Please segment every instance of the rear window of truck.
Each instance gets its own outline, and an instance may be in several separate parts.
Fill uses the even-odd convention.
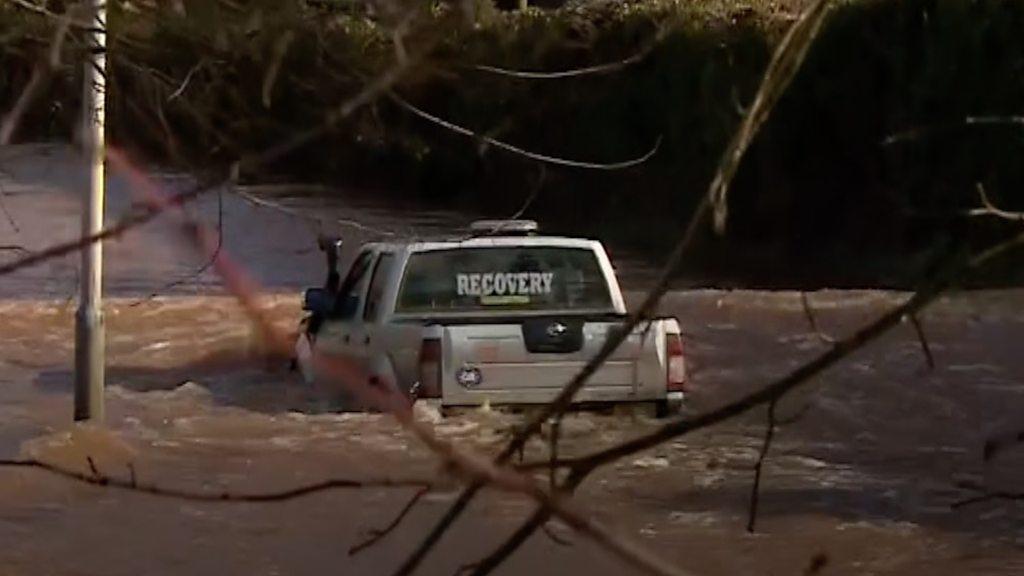
[[[396,307],[396,313],[517,311],[558,310],[607,310],[613,308],[606,280],[594,252],[588,248],[532,247],[504,247],[462,248],[421,252],[410,255],[401,285]]]

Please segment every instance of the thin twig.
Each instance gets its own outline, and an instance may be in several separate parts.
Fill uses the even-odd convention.
[[[967,497],[954,502],[950,505],[952,509],[957,509],[963,507],[980,503],[998,500],[1015,501],[1024,500],[1024,493],[1004,491],[993,491],[982,485],[974,483],[963,483],[958,486],[979,493],[975,496]]]
[[[816,318],[810,304],[808,294],[802,290],[800,293],[803,310],[806,318],[813,333],[814,332],[821,341],[830,344],[835,342],[834,338],[822,332],[817,323]]]
[[[482,233],[478,232],[474,232],[457,239],[457,241],[464,241],[476,238],[495,236],[507,229],[508,221],[516,220],[520,218],[539,196],[545,182],[547,171],[546,165],[539,162],[539,172],[537,180],[531,192],[521,206],[513,213],[507,217],[496,221],[493,227]]]
[[[9,210],[6,203],[7,193],[5,188],[2,182],[0,182],[0,210],[4,215],[8,223],[16,234],[20,234],[20,227],[10,211]]]
[[[484,576],[490,573],[512,555],[537,530],[544,526],[550,518],[550,511],[538,507],[528,519],[504,542],[497,548],[481,560],[464,566],[467,571],[472,571],[472,576]],[[582,468],[572,469],[561,488],[562,493],[572,493],[591,472]]]
[[[950,130],[955,128],[977,126],[1011,126],[1024,127],[1024,116],[966,116],[962,121],[934,126],[922,126],[910,128],[886,137],[882,142],[883,147],[916,140],[936,132]]]
[[[523,203],[518,210],[508,217],[509,220],[515,220],[520,218],[532,205],[538,197],[544,186],[546,180],[547,172],[546,164],[538,164],[539,170],[537,180],[530,194]]]
[[[170,103],[182,95],[187,88],[194,74],[198,72],[205,64],[205,60],[200,59],[187,73],[181,84],[167,97],[166,102]]]
[[[352,546],[348,552],[348,556],[353,556],[374,545],[396,529],[415,506],[424,496],[430,492],[430,487],[426,486],[416,492],[410,500],[405,505],[394,519],[388,525],[383,528],[371,530],[367,539]]]
[[[1000,209],[991,202],[982,183],[978,182],[976,187],[980,200],[983,204],[983,208],[976,208],[968,211],[968,215],[973,216],[991,216],[1007,220],[1019,222],[1024,222],[1024,212],[1013,212]]]
[[[392,576],[407,576],[414,571],[441,537],[465,509],[478,492],[483,488],[484,483],[479,481],[472,483],[462,491],[454,503],[431,529],[416,548],[394,572]],[[501,463],[505,460],[495,460]]]
[[[638,52],[626,58],[617,61],[566,70],[549,72],[516,70],[487,65],[472,65],[470,68],[480,71],[514,78],[536,80],[561,79],[603,74],[619,71],[643,60],[652,52],[656,44],[651,43]]]
[[[620,170],[640,165],[650,159],[659,150],[662,140],[660,135],[656,140],[654,146],[640,157],[624,161],[611,163],[600,163],[574,160],[537,153],[522,148],[473,131],[429,113],[415,106],[393,92],[389,92],[388,96],[395,103],[413,114],[458,134],[486,143],[511,153],[536,161],[558,166],[573,168],[609,171]]]
[[[933,370],[935,367],[935,361],[929,344],[921,323],[917,315],[911,314],[909,319],[913,326],[917,337],[921,346],[922,351],[925,357],[926,363],[929,370]]]
[[[99,479],[103,477],[103,476],[99,471],[92,457],[87,455],[86,459],[93,477]]]
[[[296,218],[315,222],[318,224],[331,223],[387,237],[397,236],[395,232],[381,228],[371,227],[355,220],[335,218],[327,218],[305,213],[301,211],[253,194],[244,190],[240,187],[232,186],[229,191],[247,202],[255,206],[272,210]]]
[[[276,502],[285,501],[321,492],[343,489],[380,488],[406,488],[413,487],[422,488],[432,486],[432,482],[424,479],[403,479],[381,478],[361,479],[335,478],[277,491],[246,493],[194,491],[162,487],[152,484],[141,484],[135,480],[134,468],[129,468],[131,476],[127,479],[108,476],[100,473],[89,456],[90,473],[85,473],[60,467],[34,459],[12,460],[8,459],[0,460],[0,468],[16,468],[40,470],[68,480],[81,483],[142,493],[154,496],[191,501],[210,502]]]
[[[223,217],[223,188],[218,188],[217,199],[217,240],[216,245],[206,262],[193,272],[187,276],[167,283],[159,289],[155,290],[145,297],[129,304],[129,307],[136,307],[147,302],[151,301],[160,295],[191,281],[199,279],[205,272],[211,268],[223,248],[224,242]]]
[[[776,398],[769,403],[767,410],[767,420],[763,443],[757,460],[754,469],[754,477],[751,489],[748,513],[748,520],[746,528],[748,533],[754,533],[759,507],[760,487],[762,476],[764,463],[771,446],[777,424],[775,414],[778,399]]]
[[[955,502],[950,505],[952,509],[957,509],[963,507],[980,503],[999,500],[1010,501],[1019,501],[1024,500],[1024,493],[1001,491],[996,491],[992,492],[987,492],[975,496],[962,499]]]

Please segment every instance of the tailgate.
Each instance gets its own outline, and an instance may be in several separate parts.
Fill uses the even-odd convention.
[[[498,404],[547,403],[597,354],[610,332],[622,328],[619,321],[589,321],[582,319],[538,318],[517,323],[456,325],[444,327],[443,343],[442,398],[445,405],[475,405],[487,402]],[[576,397],[577,401],[624,401],[646,399],[650,394],[646,385],[651,376],[644,362],[645,354],[657,354],[650,334],[637,333],[630,335],[599,370],[589,378],[587,384]]]

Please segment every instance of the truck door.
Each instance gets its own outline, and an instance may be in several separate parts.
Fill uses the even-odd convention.
[[[388,312],[396,291],[398,260],[393,252],[382,252],[377,258],[367,294],[367,301],[362,310],[362,325],[365,331],[362,341],[366,347],[369,371],[381,381],[394,384],[406,391],[412,383],[408,381],[416,364],[419,351],[419,331],[412,325],[390,323]]]
[[[324,325],[317,337],[317,348],[326,353],[344,356],[362,364],[366,347],[363,343],[365,336],[362,319],[365,296],[371,269],[376,255],[373,250],[366,249],[357,256],[341,284],[335,306],[335,313]]]

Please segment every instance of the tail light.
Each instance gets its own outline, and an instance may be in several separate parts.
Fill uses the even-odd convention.
[[[417,397],[424,398],[439,398],[441,394],[442,364],[441,353],[441,340],[433,338],[427,338],[422,341],[419,358],[419,385],[417,389]]]
[[[666,334],[666,346],[667,368],[666,380],[667,390],[671,392],[684,391],[686,386],[686,368],[682,338],[680,334]]]

